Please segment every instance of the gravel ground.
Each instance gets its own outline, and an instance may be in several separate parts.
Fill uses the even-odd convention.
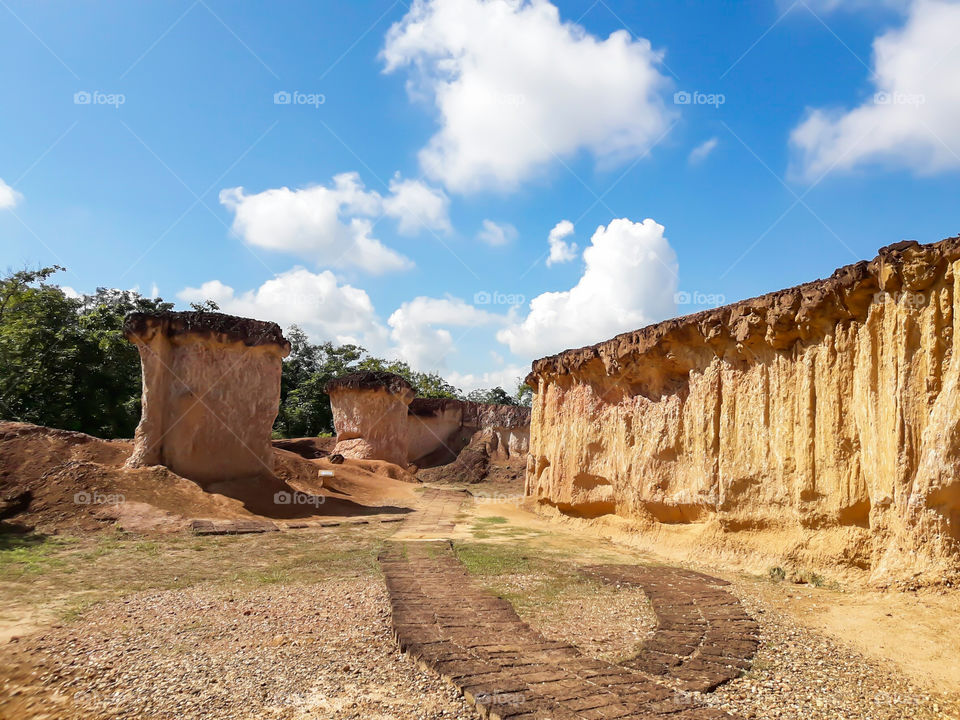
[[[225,591],[193,589],[142,594],[98,607],[70,628],[58,628],[19,643],[19,657],[44,666],[31,680],[44,691],[35,708],[30,708],[30,688],[21,689],[21,717],[37,716],[50,697],[73,698],[73,717],[174,718],[335,718],[447,720],[478,717],[454,689],[433,675],[421,671],[398,654],[390,630],[388,600],[379,578],[335,580],[311,586],[273,585],[232,595]],[[67,713],[55,712],[50,717],[67,717]]]
[[[828,638],[801,626],[760,599],[755,588],[736,582],[728,589],[738,595],[747,610],[759,623],[761,630],[761,647],[750,672],[709,694],[700,696],[708,705],[739,713],[743,718],[822,720],[922,720],[947,718],[954,720],[960,717],[960,704],[955,700],[938,697],[915,686],[895,672]]]
[[[521,618],[533,628],[549,639],[566,641],[576,646],[584,655],[615,663],[632,656],[655,629],[656,619],[647,597],[640,588],[626,587],[620,588],[583,577],[578,577],[559,585],[546,580],[542,576],[526,574],[515,574],[494,578],[497,589],[508,592]]]

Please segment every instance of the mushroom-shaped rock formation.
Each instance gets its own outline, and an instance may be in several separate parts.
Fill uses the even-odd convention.
[[[408,382],[399,376],[388,372],[363,371],[342,376],[329,381],[325,389],[329,395],[338,442],[334,450],[346,458],[383,460],[403,466],[407,464],[407,409],[415,394]]]
[[[291,349],[277,324],[211,312],[164,312],[160,313],[132,313],[125,318],[124,334],[139,350],[143,375],[142,414],[128,466],[164,465],[176,473],[202,484],[267,475],[274,469],[271,431],[279,406],[282,360]]]

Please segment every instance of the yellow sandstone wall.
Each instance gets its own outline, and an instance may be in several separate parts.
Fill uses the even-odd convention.
[[[881,250],[878,258],[839,269],[829,278],[621,335],[607,342],[536,361],[528,381],[535,390],[526,490],[546,509],[577,517],[620,516],[631,531],[672,555],[737,558],[756,568],[775,563],[789,569],[865,570],[875,583],[938,583],[957,577],[960,565],[960,360],[952,351],[960,317],[960,237],[927,246],[904,242]]]

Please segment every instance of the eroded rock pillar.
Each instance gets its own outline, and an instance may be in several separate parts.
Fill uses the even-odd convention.
[[[124,334],[140,352],[143,380],[141,420],[136,431],[134,450],[126,466],[164,465],[177,474],[203,484],[271,474],[273,467],[271,432],[279,407],[282,360],[291,350],[278,324],[208,312],[166,312],[162,313],[132,313],[125,319]]]
[[[385,372],[364,371],[339,377],[329,382],[326,387],[330,400],[338,441],[334,452],[348,458],[384,460],[404,467],[407,462],[407,419],[408,407],[415,394],[410,385],[400,376]]]

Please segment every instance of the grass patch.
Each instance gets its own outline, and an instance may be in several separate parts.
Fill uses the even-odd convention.
[[[519,545],[484,544],[480,543],[458,543],[454,543],[454,551],[469,573],[477,575],[498,575],[529,572],[531,565],[530,549]]]
[[[146,538],[119,532],[81,537],[8,536],[0,538],[0,606],[8,618],[43,610],[53,611],[68,621],[75,620],[95,604],[137,592],[181,589],[196,586],[237,588],[286,583],[309,584],[339,577],[378,575],[376,556],[389,530],[376,525],[351,528],[229,536],[197,537],[187,533]]]

